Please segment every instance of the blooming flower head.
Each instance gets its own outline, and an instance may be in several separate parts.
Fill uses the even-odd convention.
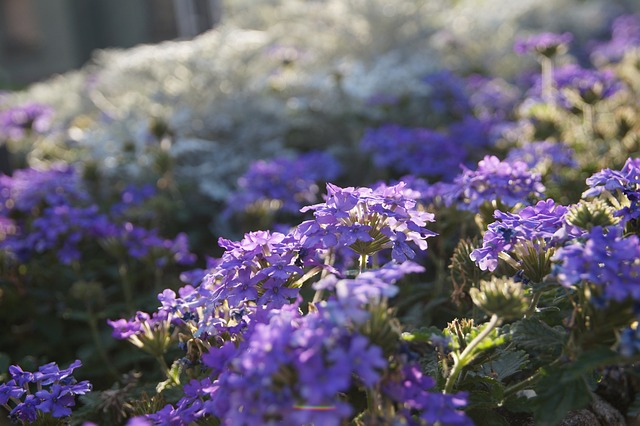
[[[623,58],[626,52],[632,49],[640,46],[640,17],[637,15],[623,15],[616,18],[612,25],[611,39],[605,42],[595,43],[591,50],[591,58],[595,63],[610,62],[616,62]]]
[[[627,298],[638,301],[640,294],[640,241],[635,234],[624,238],[622,228],[618,226],[611,226],[607,228],[596,226],[582,238],[573,243],[562,248],[557,251],[553,259],[558,262],[555,273],[562,285],[567,286],[579,285],[585,282],[593,284],[601,293],[604,300],[622,301]]]
[[[522,55],[530,53],[535,53],[547,57],[552,57],[567,50],[567,46],[573,39],[572,34],[567,32],[560,34],[548,32],[544,32],[525,38],[519,38],[514,44],[514,50],[517,54]]]
[[[52,417],[59,418],[71,415],[71,409],[75,404],[75,396],[86,394],[92,390],[92,385],[87,381],[77,382],[72,374],[75,369],[81,366],[81,362],[77,360],[67,368],[60,370],[56,363],[51,363],[40,366],[36,372],[25,371],[19,366],[14,365],[9,368],[11,380],[0,385],[0,404],[9,409],[9,417],[24,424],[34,422],[40,413],[50,413]]]
[[[52,108],[41,104],[33,103],[17,106],[0,112],[0,139],[19,140],[27,136],[30,132],[42,134],[48,131],[50,127],[53,114]]]
[[[640,158],[628,158],[622,169],[618,171],[609,169],[604,169],[588,178],[586,182],[590,188],[582,194],[583,198],[598,196],[602,194],[606,193],[619,197],[619,205],[615,215],[621,217],[623,223],[633,220],[637,220],[640,216],[640,173]]]
[[[497,267],[500,253],[512,250],[518,242],[532,241],[536,239],[551,241],[564,224],[564,216],[568,209],[564,206],[555,204],[553,200],[549,199],[544,201],[540,201],[534,206],[525,207],[517,213],[506,213],[499,211],[495,211],[496,222],[490,224],[483,237],[483,246],[473,251],[470,256],[478,265],[480,269],[494,271]]]
[[[315,205],[303,208],[302,211],[313,211],[315,220],[302,223],[297,231],[301,234],[302,247],[327,249],[336,246],[348,246],[361,256],[367,256],[388,248],[392,248],[392,257],[399,262],[412,258],[415,253],[411,245],[417,246],[421,250],[426,250],[427,244],[426,239],[436,234],[425,228],[426,223],[434,221],[433,214],[416,209],[416,200],[407,196],[404,183],[386,187],[382,186],[375,189],[365,188],[341,188],[332,184],[327,184],[327,198],[325,203]]]
[[[477,212],[483,203],[498,200],[507,206],[512,207],[519,203],[530,204],[530,199],[541,197],[545,189],[539,174],[530,172],[526,164],[520,161],[508,162],[503,162],[494,156],[486,156],[478,164],[477,171],[463,168],[463,172],[455,178],[451,193],[447,196],[453,202],[457,202],[458,207],[463,209]]]
[[[281,210],[288,213],[297,213],[303,205],[317,202],[319,192],[318,183],[332,180],[338,177],[341,172],[339,163],[328,153],[322,152],[309,152],[293,157],[277,157],[270,160],[262,160],[254,162],[246,173],[238,180],[239,190],[227,202],[227,213],[245,211],[253,207],[267,206],[267,210]]]

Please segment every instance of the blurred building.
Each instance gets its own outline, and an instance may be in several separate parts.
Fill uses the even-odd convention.
[[[100,48],[120,47],[124,48],[143,43],[151,43],[178,38],[190,38],[213,27],[221,18],[221,0],[0,0],[0,88],[22,85],[79,67],[89,60],[93,51]]]

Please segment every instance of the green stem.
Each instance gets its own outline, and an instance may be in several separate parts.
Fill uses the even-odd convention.
[[[169,367],[164,358],[162,355],[158,355],[155,357],[159,364],[163,372],[167,378],[169,380],[173,383],[175,384],[179,384],[179,382],[175,380],[175,378],[171,375]]]
[[[540,298],[542,294],[542,292],[535,292],[533,296],[530,304],[528,309],[527,310],[524,315],[525,319],[531,317],[534,313]]]
[[[367,269],[367,264],[368,256],[363,254],[362,254],[360,255],[359,264],[359,271],[360,273]]]
[[[549,102],[553,102],[553,98],[552,96],[554,87],[553,86],[553,62],[550,58],[542,56],[540,60],[541,64],[542,84],[542,96],[545,101]]]
[[[87,301],[87,309],[88,319],[87,321],[90,328],[92,337],[94,341],[95,346],[98,353],[102,359],[110,374],[117,380],[119,379],[119,375],[117,369],[113,365],[110,360],[102,343],[99,332],[98,328],[97,319],[91,307]]]
[[[542,374],[542,368],[529,377],[505,389],[503,396],[503,400],[504,400],[520,391],[528,388],[531,384],[539,379]],[[551,363],[548,367],[552,367],[560,363],[560,359],[557,359]]]
[[[131,315],[134,313],[135,309],[133,301],[133,295],[131,283],[129,278],[127,265],[122,261],[118,270],[120,275],[122,288],[125,301],[125,305],[129,314]]]
[[[493,314],[486,326],[466,347],[457,359],[454,360],[454,365],[450,375],[447,379],[444,390],[444,393],[448,394],[452,393],[454,385],[458,377],[464,368],[472,358],[471,355],[474,350],[491,332],[500,322],[500,318],[495,314]]]

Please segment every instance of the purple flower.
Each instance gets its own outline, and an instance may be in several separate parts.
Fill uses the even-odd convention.
[[[9,416],[12,419],[16,419],[24,423],[31,423],[36,421],[38,414],[38,410],[37,405],[42,401],[34,395],[27,395],[24,401],[17,405],[10,411]]]
[[[526,38],[517,39],[514,45],[514,50],[517,54],[522,55],[530,53],[534,53],[548,57],[552,57],[564,50],[566,50],[567,46],[573,39],[572,34],[567,32],[560,34],[547,32],[543,32]]]
[[[53,111],[50,107],[40,104],[30,103],[23,105],[14,107],[0,112],[0,139],[7,139],[18,140],[23,138],[30,133],[44,134],[50,129],[51,121],[53,115]]]
[[[640,46],[640,16],[636,15],[624,15],[616,18],[612,25],[612,31],[611,38],[608,42],[594,43],[591,49],[591,57],[594,63],[612,62],[616,62],[620,60],[624,57],[625,53],[634,48]]]
[[[228,199],[225,214],[246,211],[253,206],[266,206],[268,210],[281,210],[287,213],[297,214],[303,205],[317,202],[319,190],[318,183],[336,179],[341,173],[341,168],[339,164],[330,154],[323,152],[311,152],[291,157],[277,157],[270,160],[262,160],[254,162],[249,169],[238,181],[239,188],[235,195]]]
[[[450,193],[445,196],[451,201],[456,201],[459,208],[477,212],[483,203],[498,200],[507,206],[512,207],[519,203],[530,204],[530,199],[541,197],[545,188],[541,181],[540,174],[530,172],[526,164],[519,161],[511,162],[501,162],[496,156],[486,156],[478,164],[477,171],[464,168],[462,173],[455,180]]]
[[[369,255],[384,249],[391,249],[396,245],[395,260],[400,262],[406,260],[409,250],[400,245],[406,241],[425,251],[427,247],[426,239],[436,234],[425,228],[426,223],[434,220],[433,214],[416,210],[416,200],[410,197],[416,195],[415,191],[406,191],[403,182],[393,186],[385,186],[381,185],[374,189],[366,188],[341,188],[331,184],[327,185],[327,198],[325,203],[304,207],[302,211],[314,211],[315,223],[311,221],[301,224],[296,231],[304,248],[327,249],[327,241],[334,243],[336,248],[348,246],[360,255]],[[401,232],[405,236],[398,236]]]
[[[11,398],[19,399],[24,395],[26,391],[23,386],[17,385],[15,380],[9,380],[11,381],[1,384],[0,385],[0,405],[8,404],[7,403]]]
[[[436,131],[422,128],[409,128],[396,125],[386,125],[376,129],[368,129],[362,139],[361,146],[363,150],[371,153],[374,164],[378,167],[389,168],[401,173],[409,173],[446,179],[452,178],[459,164],[465,161],[467,154],[466,149],[456,140]]]
[[[518,161],[526,163],[529,169],[548,168],[552,165],[555,166],[561,166],[576,167],[577,163],[574,159],[574,151],[564,143],[549,141],[540,141],[538,142],[530,142],[519,148],[515,148],[510,150],[508,155],[506,161],[512,163]]]
[[[69,416],[72,412],[70,407],[75,405],[75,401],[72,395],[67,388],[56,384],[52,384],[50,391],[39,391],[35,394],[38,399],[40,399],[40,403],[36,405],[36,408],[45,413],[50,413],[56,418]]]
[[[640,257],[640,239],[635,235],[624,238],[622,228],[618,226],[612,226],[608,228],[595,227],[581,239],[557,251],[552,259],[558,262],[555,273],[562,285],[567,286],[579,285],[585,281],[593,284],[602,293],[602,297],[606,300],[622,301],[627,298],[634,300],[640,300],[640,284],[637,279],[640,274],[640,265],[637,261]]]
[[[566,108],[577,106],[573,100],[567,96],[567,92],[572,92],[580,97],[581,102],[588,104],[592,104],[598,101],[609,98],[623,88],[622,84],[611,70],[600,70],[583,68],[575,64],[568,64],[553,69],[553,76],[554,86],[557,90],[556,96],[558,103]],[[540,98],[542,91],[542,81],[539,75],[534,80],[532,88],[528,93],[529,97]]]
[[[541,239],[549,242],[554,239],[555,235],[564,225],[564,216],[568,209],[561,205],[556,205],[552,198],[544,201],[540,201],[534,206],[525,207],[517,213],[506,213],[496,210],[494,214],[497,221],[489,225],[483,237],[483,246],[473,251],[470,256],[478,265],[480,269],[494,271],[497,267],[500,252],[507,252],[513,249],[518,242],[531,241]]]
[[[585,181],[590,188],[582,194],[583,198],[598,196],[605,192],[627,200],[622,202],[623,206],[616,212],[616,216],[621,216],[623,224],[629,221],[640,218],[640,176],[640,158],[628,158],[620,172],[609,169],[604,169],[596,173]]]

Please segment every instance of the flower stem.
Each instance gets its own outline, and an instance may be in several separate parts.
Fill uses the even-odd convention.
[[[360,273],[366,270],[367,266],[368,256],[363,254],[360,255],[359,264],[359,271]]]
[[[466,347],[462,353],[454,361],[454,365],[450,375],[447,379],[444,390],[444,393],[448,394],[452,393],[454,385],[462,370],[472,358],[471,356],[474,350],[491,332],[500,322],[500,318],[495,314],[493,314],[486,326]]]

